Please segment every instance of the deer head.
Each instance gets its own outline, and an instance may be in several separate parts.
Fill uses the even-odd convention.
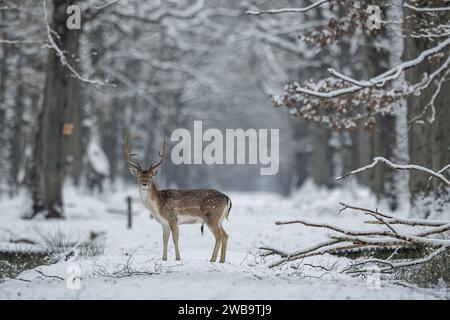
[[[125,156],[128,163],[130,172],[138,179],[139,186],[144,189],[148,189],[151,185],[153,181],[153,177],[159,173],[161,167],[165,160],[167,149],[167,145],[166,136],[164,132],[163,133],[164,142],[163,143],[163,148],[159,154],[160,158],[159,162],[155,164],[150,166],[147,170],[142,169],[139,163],[134,163],[129,158],[137,154],[129,154],[129,145],[128,141],[130,134],[127,129],[125,132]]]

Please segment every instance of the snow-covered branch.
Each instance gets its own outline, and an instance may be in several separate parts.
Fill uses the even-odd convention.
[[[416,92],[428,87],[437,76],[439,74],[444,70],[445,70],[444,74],[437,80],[435,81],[436,87],[432,96],[429,102],[425,106],[420,114],[412,118],[408,123],[410,125],[424,118],[430,107],[431,109],[431,115],[428,120],[429,123],[433,123],[435,121],[435,117],[436,111],[435,102],[441,90],[443,82],[447,81],[450,73],[450,67],[449,69],[450,61],[450,57],[448,57],[446,61],[436,70],[429,76],[425,84],[421,84],[420,86],[415,86],[411,89],[411,93],[416,91]]]
[[[167,6],[162,6],[160,2],[159,8],[154,8],[149,12],[145,15],[130,15],[126,13],[116,11],[114,14],[120,17],[131,19],[135,19],[145,23],[152,23],[150,24],[158,23],[167,18],[186,19],[190,19],[194,17],[198,14],[204,9],[205,5],[205,0],[198,0],[191,5],[183,7],[176,8],[172,8]]]
[[[54,40],[54,34],[58,34],[51,28],[48,18],[47,9],[47,0],[43,0],[43,7],[44,17],[47,33],[48,47],[54,50],[59,58],[61,64],[67,68],[77,79],[83,82],[91,84],[106,85],[112,85],[106,83],[102,81],[90,79],[83,76],[69,63],[64,53]]]
[[[329,239],[307,248],[291,252],[287,252],[269,247],[259,248],[264,251],[263,256],[276,255],[281,258],[270,266],[274,267],[292,261],[318,255],[331,254],[347,255],[353,253],[375,252],[379,250],[390,250],[394,252],[386,259],[378,259],[370,258],[358,263],[351,264],[344,272],[354,275],[368,271],[366,266],[370,264],[381,265],[381,272],[390,272],[399,268],[425,263],[448,250],[450,246],[450,240],[441,237],[443,233],[450,231],[450,221],[435,221],[412,219],[401,219],[380,213],[376,210],[362,208],[341,203],[343,207],[340,212],[348,209],[352,209],[375,218],[375,220],[364,222],[370,224],[380,224],[385,226],[386,230],[360,231],[348,229],[324,223],[316,223],[303,220],[296,220],[280,222],[276,222],[277,225],[300,224],[310,227],[320,228],[330,230],[335,233],[329,235]],[[418,257],[408,257],[399,262],[391,261],[398,254],[399,249],[406,250],[413,250],[426,253]],[[392,228],[393,223],[400,224],[404,226],[401,230]],[[417,231],[413,228],[418,226],[422,229],[425,225],[426,230],[421,229]]]
[[[21,44],[33,44],[42,43],[45,41],[33,40],[14,40],[4,39],[0,39],[0,44],[16,45]]]
[[[94,9],[99,10],[101,10],[113,5],[117,3],[122,0],[112,0],[102,5],[96,5],[92,3],[92,1],[91,0],[91,5]]]
[[[296,90],[297,92],[315,96],[322,98],[333,98],[342,95],[356,92],[366,87],[374,87],[372,86],[383,87],[388,82],[396,79],[406,70],[416,66],[421,63],[427,58],[441,51],[450,45],[450,37],[434,47],[423,51],[414,59],[404,62],[397,66],[396,66],[381,74],[368,80],[358,80],[342,74],[331,68],[327,71],[332,75],[354,85],[341,89],[329,91],[327,92],[311,90],[307,88],[299,87]]]
[[[419,7],[411,5],[406,2],[404,4],[405,9],[406,8],[411,9],[418,12],[431,12],[446,11],[450,11],[450,6],[442,7]]]
[[[399,165],[392,162],[382,157],[374,157],[373,162],[368,165],[352,171],[349,173],[342,176],[336,178],[336,180],[340,180],[350,176],[364,172],[375,167],[379,163],[383,163],[392,168],[398,170],[407,170],[411,171],[411,170],[425,173],[433,177],[438,179],[446,185],[450,187],[450,180],[445,177],[442,173],[439,173],[425,167],[417,165],[412,164],[404,165]]]
[[[271,14],[292,13],[303,13],[313,9],[322,5],[328,2],[328,0],[320,0],[308,6],[300,8],[285,8],[279,9],[261,10],[257,10],[253,11],[249,10],[244,13],[247,15],[254,15]]]

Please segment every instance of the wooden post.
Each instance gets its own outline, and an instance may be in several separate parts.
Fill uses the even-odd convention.
[[[126,199],[127,200],[128,210],[127,209],[128,217],[128,229],[131,229],[132,227],[132,199],[129,195]]]

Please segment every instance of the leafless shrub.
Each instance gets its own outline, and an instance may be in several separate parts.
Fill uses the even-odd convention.
[[[73,247],[81,241],[79,237],[74,235],[71,231],[69,232],[64,232],[59,226],[48,230],[41,228],[36,228],[34,229],[36,241],[35,242],[42,247],[47,251],[53,253],[61,253],[66,251]]]
[[[119,278],[117,279],[135,276],[139,276],[154,275],[159,274],[160,270],[160,266],[155,264],[155,267],[152,271],[147,268],[141,269],[137,269],[133,264],[133,255],[127,255],[126,261],[117,265],[112,268],[108,268],[108,266],[104,265],[97,265],[95,270],[89,274],[89,277],[98,277],[115,278]]]

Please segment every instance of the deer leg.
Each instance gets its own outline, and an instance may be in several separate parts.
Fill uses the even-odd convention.
[[[221,241],[221,236],[220,229],[216,226],[208,225],[208,226],[215,238],[215,244],[212,256],[210,261],[213,262],[215,262],[217,258],[218,253]]]
[[[224,263],[225,262],[226,254],[227,247],[228,235],[223,228],[224,227],[220,227],[221,235],[222,246],[221,247],[221,252],[220,263]]]
[[[175,248],[175,252],[176,260],[180,260],[180,255],[178,243],[179,237],[179,227],[177,223],[172,223],[170,227],[172,232],[172,236]]]
[[[165,261],[167,261],[168,246],[168,242],[170,234],[170,228],[167,226],[163,225],[163,258],[161,258]]]

